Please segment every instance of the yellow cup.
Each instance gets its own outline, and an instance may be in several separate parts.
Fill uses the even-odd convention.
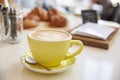
[[[32,53],[32,54],[36,61],[42,65],[47,66],[47,67],[59,65],[62,60],[69,58],[74,57],[79,54],[80,54],[81,50],[82,52],[83,47],[83,43],[79,40],[71,40],[72,38],[71,34],[68,33],[68,32],[56,30],[40,30],[38,31],[34,31],[28,34],[28,42],[30,50]],[[68,52],[68,49],[74,45],[75,45],[78,44],[79,46],[79,48],[75,51],[72,53]]]

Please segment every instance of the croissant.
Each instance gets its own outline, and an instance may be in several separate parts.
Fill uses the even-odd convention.
[[[52,8],[50,10],[46,11],[45,9],[38,7],[37,7],[33,9],[28,15],[24,17],[23,21],[23,25],[25,29],[28,28],[32,28],[36,26],[37,26],[40,21],[48,21],[51,27],[65,27],[67,24],[67,19],[63,16],[60,14],[59,13],[56,9]]]
[[[61,15],[60,15],[56,9],[52,8],[52,9],[48,11],[49,18],[50,26],[57,27],[65,27],[67,24],[67,19]]]
[[[40,23],[35,20],[34,19],[32,20],[25,18],[23,22],[24,29],[32,28],[37,26],[37,25]]]
[[[48,21],[48,13],[45,9],[39,8],[38,9],[38,15],[41,17],[42,21]]]

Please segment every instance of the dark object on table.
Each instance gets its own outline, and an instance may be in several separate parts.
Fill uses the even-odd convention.
[[[119,23],[120,23],[120,17],[119,19],[120,15],[120,7],[119,2],[116,7],[113,7],[112,4],[105,5],[104,3],[103,7],[103,11],[101,15],[101,19],[105,20],[112,21]]]
[[[16,39],[17,35],[17,25],[16,12],[14,9],[13,11],[11,7],[10,9],[9,16],[11,24],[10,28],[11,26],[10,32],[10,36],[12,39]]]
[[[92,0],[93,4],[100,5],[103,7],[103,8],[100,14],[101,18],[101,19],[105,20],[112,21],[112,15],[114,14],[113,10],[114,12],[114,6],[113,8],[112,4],[110,0]]]
[[[2,10],[3,14],[2,12],[4,20],[5,33],[5,35],[7,35],[9,30],[9,24],[10,26],[9,21],[8,8],[9,7],[3,7],[3,12]]]
[[[115,22],[120,23],[120,4],[118,2],[117,5],[114,9],[113,20]]]
[[[120,23],[120,17],[119,19],[120,15],[120,6],[118,2],[117,5],[118,6],[113,6],[110,0],[93,0],[93,3],[100,5],[102,5],[103,9],[100,15],[102,20],[113,21],[119,23]]]
[[[83,23],[90,22],[97,23],[98,21],[97,16],[97,12],[94,10],[82,10],[82,15]]]
[[[101,19],[111,21],[113,21],[114,8],[112,5],[112,3],[108,0],[98,0],[100,1],[100,5],[104,6],[103,7],[103,10],[101,14]]]
[[[0,4],[0,11],[4,10],[3,9],[2,4]]]

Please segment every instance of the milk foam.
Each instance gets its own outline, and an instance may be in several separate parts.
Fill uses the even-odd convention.
[[[58,31],[49,31],[45,30],[47,31],[38,31],[31,34],[31,35],[34,39],[46,41],[57,41],[64,40],[70,37],[69,36],[67,33],[66,33]]]

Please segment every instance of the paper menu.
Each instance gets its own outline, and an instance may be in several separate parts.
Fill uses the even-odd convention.
[[[108,40],[107,39],[115,30],[115,28],[114,27],[110,27],[108,26],[102,25],[95,23],[87,22],[89,23],[86,23],[77,28],[72,31],[71,30],[71,34],[75,34],[85,36],[96,38],[104,40]]]

